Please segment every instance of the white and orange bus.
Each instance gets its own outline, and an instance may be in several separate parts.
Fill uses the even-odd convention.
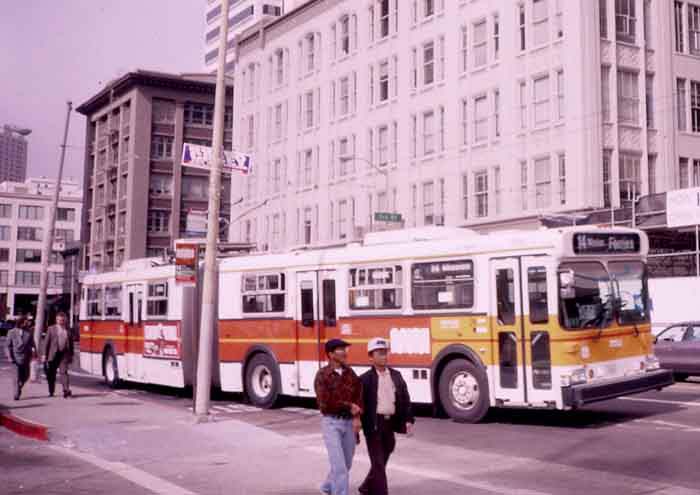
[[[243,392],[258,406],[271,407],[280,395],[313,397],[313,376],[324,363],[323,342],[336,336],[351,343],[349,362],[359,373],[368,367],[366,344],[371,337],[383,336],[391,342],[391,363],[403,373],[414,402],[435,404],[456,420],[478,422],[490,407],[517,407],[570,409],[601,400],[665,387],[673,382],[670,372],[660,369],[653,354],[645,258],[649,246],[645,234],[638,230],[583,228],[478,234],[464,229],[431,228],[368,234],[363,242],[340,247],[232,257],[220,260],[216,367],[218,383],[223,391]],[[131,271],[128,265],[119,272],[85,277],[80,341],[87,338],[90,357],[80,359],[111,382],[116,377],[156,382],[156,370],[166,369],[178,377],[177,386],[191,383],[196,290],[182,291],[175,285],[173,266]],[[155,355],[150,350],[161,326],[175,329],[170,346],[178,344],[179,356]],[[107,290],[120,290],[122,317],[107,312]],[[164,295],[158,284],[167,285],[167,315],[153,302]]]

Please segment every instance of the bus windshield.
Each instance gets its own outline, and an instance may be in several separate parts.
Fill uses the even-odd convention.
[[[619,324],[629,324],[649,321],[646,275],[642,261],[616,261],[608,263],[608,269],[600,262],[585,262],[565,263],[560,266],[560,320],[563,327],[569,329],[607,328],[616,317]]]

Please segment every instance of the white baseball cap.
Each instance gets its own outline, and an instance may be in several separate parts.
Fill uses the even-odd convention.
[[[382,349],[389,350],[390,346],[388,341],[384,338],[378,337],[379,338],[374,338],[369,341],[367,351],[368,349],[368,354],[376,350],[380,350]]]

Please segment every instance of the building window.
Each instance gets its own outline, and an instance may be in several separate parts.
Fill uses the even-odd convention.
[[[59,221],[74,222],[76,218],[76,210],[73,208],[57,208],[56,220]]]
[[[172,159],[173,155],[173,137],[157,135],[153,135],[151,143],[151,158],[156,159]]]
[[[494,123],[493,121],[494,129],[494,135],[496,138],[500,137],[500,92],[497,88],[493,93],[493,115]]]
[[[434,215],[434,183],[431,181],[423,184],[423,203],[424,225],[433,225],[435,220]]]
[[[533,80],[533,96],[534,122],[535,126],[546,124],[550,119],[550,94],[549,75],[544,75]]]
[[[474,182],[475,208],[477,217],[483,218],[488,216],[488,171],[482,171],[475,173]]]
[[[548,156],[539,158],[534,160],[535,186],[536,202],[535,204],[536,208],[540,209],[549,207],[551,203],[551,170],[550,159]]]
[[[656,193],[656,155],[648,155],[648,193],[651,195]]]
[[[41,241],[43,237],[43,229],[36,227],[31,227],[21,226],[17,228],[17,240],[32,241]]]
[[[16,250],[16,261],[19,263],[41,263],[41,249],[27,249],[21,248]]]
[[[555,5],[556,13],[555,11],[556,19],[556,32],[557,38],[563,38],[564,34],[563,19],[563,0],[555,0]]]
[[[521,207],[524,212],[528,209],[528,168],[527,161],[520,161],[520,185],[521,203]]]
[[[149,193],[152,195],[170,195],[171,191],[172,177],[169,175],[151,174],[150,178],[149,189]]]
[[[309,149],[304,152],[303,173],[303,185],[306,187],[313,185],[313,153],[312,149]]]
[[[620,122],[639,125],[639,103],[638,74],[635,72],[620,70],[618,73],[618,117]]]
[[[560,205],[566,205],[566,163],[564,154],[559,154],[558,157],[559,186],[559,193]]]
[[[186,199],[202,200],[208,198],[208,185],[209,181],[207,177],[183,176],[182,179],[182,197]]]
[[[305,111],[305,115],[304,124],[307,129],[314,127],[314,91],[308,91],[304,97]]]
[[[608,34],[607,23],[608,23],[607,16],[607,0],[599,0],[599,20],[600,34],[601,38],[608,38]]]
[[[654,118],[653,76],[648,74],[646,77],[645,93],[646,107],[646,119],[647,127],[652,129],[655,127]]]
[[[494,60],[499,60],[500,44],[500,28],[499,17],[497,14],[493,16],[493,52]]]
[[[684,33],[683,10],[683,3],[678,1],[677,0],[674,4],[675,33],[675,50],[680,53],[684,52]]]
[[[8,262],[9,260],[9,248],[0,248],[0,262]]]
[[[15,276],[15,285],[23,287],[38,287],[40,284],[40,272],[32,271],[16,271]]]
[[[474,129],[474,142],[479,143],[488,139],[488,104],[486,95],[475,97],[474,102],[474,121],[473,125]]]
[[[643,6],[644,26],[645,44],[647,48],[652,48],[652,32],[651,21],[652,23],[651,14],[651,0],[644,0]]]
[[[469,143],[468,134],[468,122],[469,118],[468,107],[468,101],[466,98],[461,100],[461,116],[460,114],[461,122],[461,145],[465,146]]]
[[[44,210],[42,206],[32,206],[20,205],[18,211],[18,215],[20,219],[29,220],[43,220],[43,212]]]
[[[562,121],[565,117],[565,99],[564,74],[563,70],[558,70],[556,73],[556,77],[557,105],[557,120]]]
[[[11,218],[12,214],[12,205],[10,204],[0,204],[0,218]]]
[[[149,233],[169,233],[170,211],[162,210],[151,210],[148,212],[147,223],[147,229]]]
[[[432,154],[435,150],[434,135],[435,134],[434,125],[435,116],[433,110],[423,113],[423,149],[424,155]]]
[[[277,104],[274,109],[274,124],[275,128],[274,137],[277,141],[278,140],[282,139],[283,135],[283,108],[282,104]]]
[[[384,38],[388,36],[390,32],[390,13],[389,0],[379,0],[379,17],[380,37]]]
[[[520,51],[526,50],[526,23],[525,8],[524,4],[518,4],[518,19],[519,39]]]
[[[429,17],[435,14],[435,0],[422,0],[424,17]]]
[[[462,26],[460,32],[460,72],[465,73],[468,68],[468,30],[467,26]]]
[[[188,125],[213,126],[213,119],[214,109],[213,105],[201,103],[186,102],[184,106],[184,123]]]
[[[277,87],[284,85],[284,62],[285,64],[284,56],[284,52],[282,49],[278,49],[275,53],[275,65],[276,83]]]
[[[68,242],[73,242],[75,239],[75,234],[73,229],[55,229],[55,234],[54,236],[56,240],[62,240]]]
[[[520,129],[523,130],[527,128],[527,90],[525,81],[519,81],[519,111]]]
[[[411,154],[411,158],[415,158],[417,155],[417,117],[415,114],[411,114],[410,131],[411,135],[410,138]]]
[[[439,64],[438,68],[439,72],[438,74],[439,80],[443,81],[445,78],[445,40],[444,36],[440,36],[438,41],[439,57]]]
[[[315,46],[316,40],[314,34],[310,34],[305,37],[306,55],[306,69],[308,73],[314,70],[316,65],[315,62]]]
[[[9,226],[3,225],[1,226],[0,227],[0,240],[5,241],[11,240],[11,227]]]
[[[340,115],[343,116],[348,115],[350,110],[350,85],[348,77],[344,77],[340,79],[339,85],[340,89],[339,93],[339,101]],[[311,114],[311,122],[313,122],[313,117]],[[307,125],[309,117],[307,113]]]
[[[688,158],[681,157],[679,160],[679,188],[684,189],[689,187],[689,162]]]
[[[346,15],[340,19],[340,39],[341,55],[348,55],[350,52],[350,17]]]
[[[167,100],[155,98],[154,97],[152,107],[152,122],[157,123],[162,123],[171,124],[175,122],[175,102],[171,100]]]
[[[626,42],[635,43],[636,39],[636,21],[635,8],[636,0],[615,0],[616,33],[617,40]]]
[[[676,105],[678,124],[679,131],[687,131],[687,117],[686,113],[687,109],[686,86],[686,80],[679,78],[676,81]]]
[[[378,128],[378,155],[379,161],[378,166],[383,167],[389,164],[389,130],[388,126],[382,126]]]
[[[431,84],[435,81],[434,58],[434,44],[432,41],[423,45],[423,74],[424,78],[423,82],[425,86]]]
[[[700,5],[692,5],[688,4],[688,24],[689,46],[690,53],[693,55],[700,56]]]
[[[641,195],[640,166],[641,158],[639,155],[635,155],[620,153],[619,158],[619,172],[620,198],[622,202],[635,200]]]
[[[534,45],[537,46],[547,43],[549,39],[548,8],[548,0],[533,0],[532,5],[532,17],[533,29]]]
[[[610,90],[610,67],[604,65],[601,69],[601,94],[602,116],[604,122],[611,122]]]
[[[462,195],[463,217],[464,219],[468,219],[469,209],[469,185],[468,174],[462,174]]]
[[[494,213],[497,215],[501,213],[501,170],[498,166],[493,168],[494,190]]]
[[[700,187],[700,160],[698,159],[694,159],[693,161],[692,172],[692,186],[695,187]]]
[[[411,188],[411,201],[412,223],[413,227],[417,227],[418,215],[417,211],[418,205],[418,198],[417,185],[412,183]]]
[[[473,39],[474,67],[477,68],[486,65],[487,61],[487,24],[485,19],[473,25],[474,34]]]
[[[389,99],[389,60],[385,60],[379,63],[379,100],[383,102]]]
[[[690,103],[692,132],[696,133],[700,133],[700,82],[691,81],[690,92]]]

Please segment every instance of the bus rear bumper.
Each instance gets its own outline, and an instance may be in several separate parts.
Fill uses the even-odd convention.
[[[672,372],[668,370],[651,371],[634,377],[627,377],[620,379],[596,383],[570,386],[562,390],[564,408],[575,408],[583,405],[606,400],[622,396],[640,393],[673,385],[674,381]]]

